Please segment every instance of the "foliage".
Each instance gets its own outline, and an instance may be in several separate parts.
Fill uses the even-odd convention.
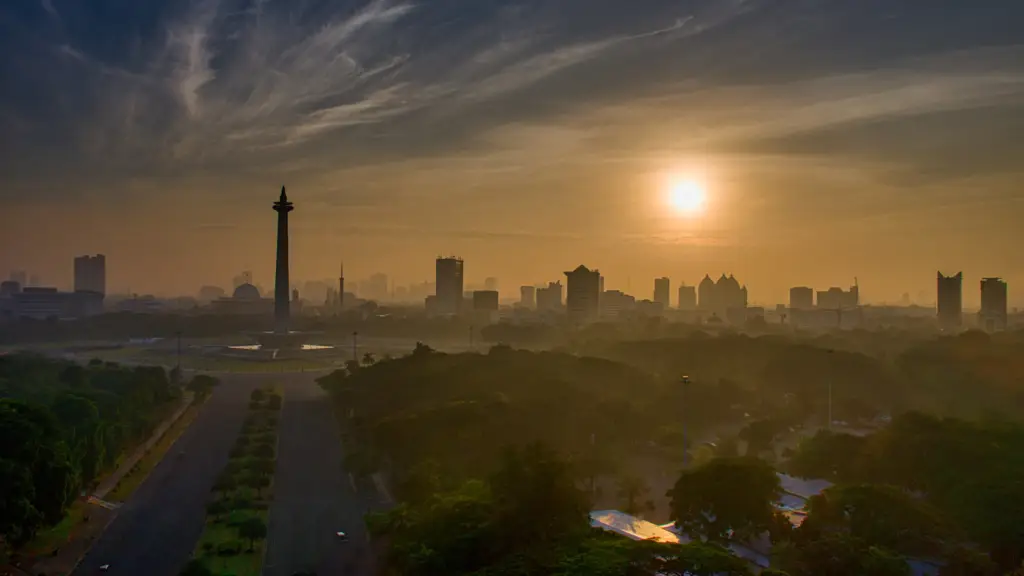
[[[249,541],[249,550],[252,551],[256,540],[260,540],[266,537],[267,531],[267,527],[263,520],[256,517],[252,517],[241,523],[238,527],[239,536]]]
[[[0,357],[0,513],[0,539],[15,546],[28,542],[39,528],[59,523],[79,490],[91,486],[102,472],[112,467],[120,454],[130,446],[148,436],[180,394],[163,369],[147,367],[129,368],[110,363],[92,363],[85,367],[70,363],[26,354],[12,354]]]
[[[824,574],[831,576],[909,576],[910,572],[909,566],[904,558],[882,548],[871,546],[862,540],[849,535],[837,533],[824,535],[819,538],[802,542],[797,545],[781,547],[773,557],[781,569],[792,576],[818,576]]]
[[[747,457],[737,458],[716,458],[703,465],[685,470],[670,493],[672,519],[685,532],[694,538],[704,537],[713,541],[745,540],[766,531],[774,530],[777,520],[774,504],[781,495],[779,480],[773,468],[763,461]]]
[[[213,572],[202,560],[195,558],[189,560],[179,573],[179,576],[215,576]]]

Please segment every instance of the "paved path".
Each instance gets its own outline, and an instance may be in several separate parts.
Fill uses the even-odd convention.
[[[115,488],[122,478],[130,472],[132,467],[139,462],[162,437],[171,426],[181,417],[191,404],[195,393],[186,390],[179,406],[171,416],[161,423],[148,440],[133,453],[128,459],[121,463],[117,470],[101,482],[93,494],[96,499],[103,500],[109,492]]]
[[[263,576],[289,576],[304,569],[323,575],[342,576],[372,574],[363,517],[377,497],[376,492],[350,480],[343,468],[343,454],[338,431],[328,396],[313,380],[311,375],[295,374],[281,386],[285,394],[279,434],[279,451],[275,476],[274,501],[271,507],[266,555]],[[347,543],[339,541],[334,533],[340,530],[350,535]],[[361,492],[356,492],[353,486],[359,486]]]
[[[203,528],[206,506],[212,485],[224,466],[247,410],[249,395],[254,388],[272,382],[268,377],[226,377],[201,409],[198,416],[144,482],[118,511],[117,516],[76,569],[73,576],[94,576],[102,564],[110,564],[109,570],[103,573],[111,576],[176,576],[191,554]]]

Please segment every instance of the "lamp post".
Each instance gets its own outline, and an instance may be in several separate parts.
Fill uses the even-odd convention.
[[[683,467],[687,465],[686,457],[688,453],[686,429],[687,428],[686,407],[687,403],[686,394],[687,389],[690,383],[690,378],[688,375],[684,375],[680,378],[680,382],[682,389],[682,433],[683,455]]]

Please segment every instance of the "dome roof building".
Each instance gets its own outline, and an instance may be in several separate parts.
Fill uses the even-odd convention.
[[[232,298],[236,300],[258,300],[262,298],[258,288],[248,282],[240,285],[234,290]]]

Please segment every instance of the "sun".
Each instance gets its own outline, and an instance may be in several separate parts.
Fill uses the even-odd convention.
[[[704,186],[700,183],[694,180],[680,180],[670,184],[668,195],[668,204],[678,213],[684,215],[698,215],[703,213],[706,205],[706,191]]]

